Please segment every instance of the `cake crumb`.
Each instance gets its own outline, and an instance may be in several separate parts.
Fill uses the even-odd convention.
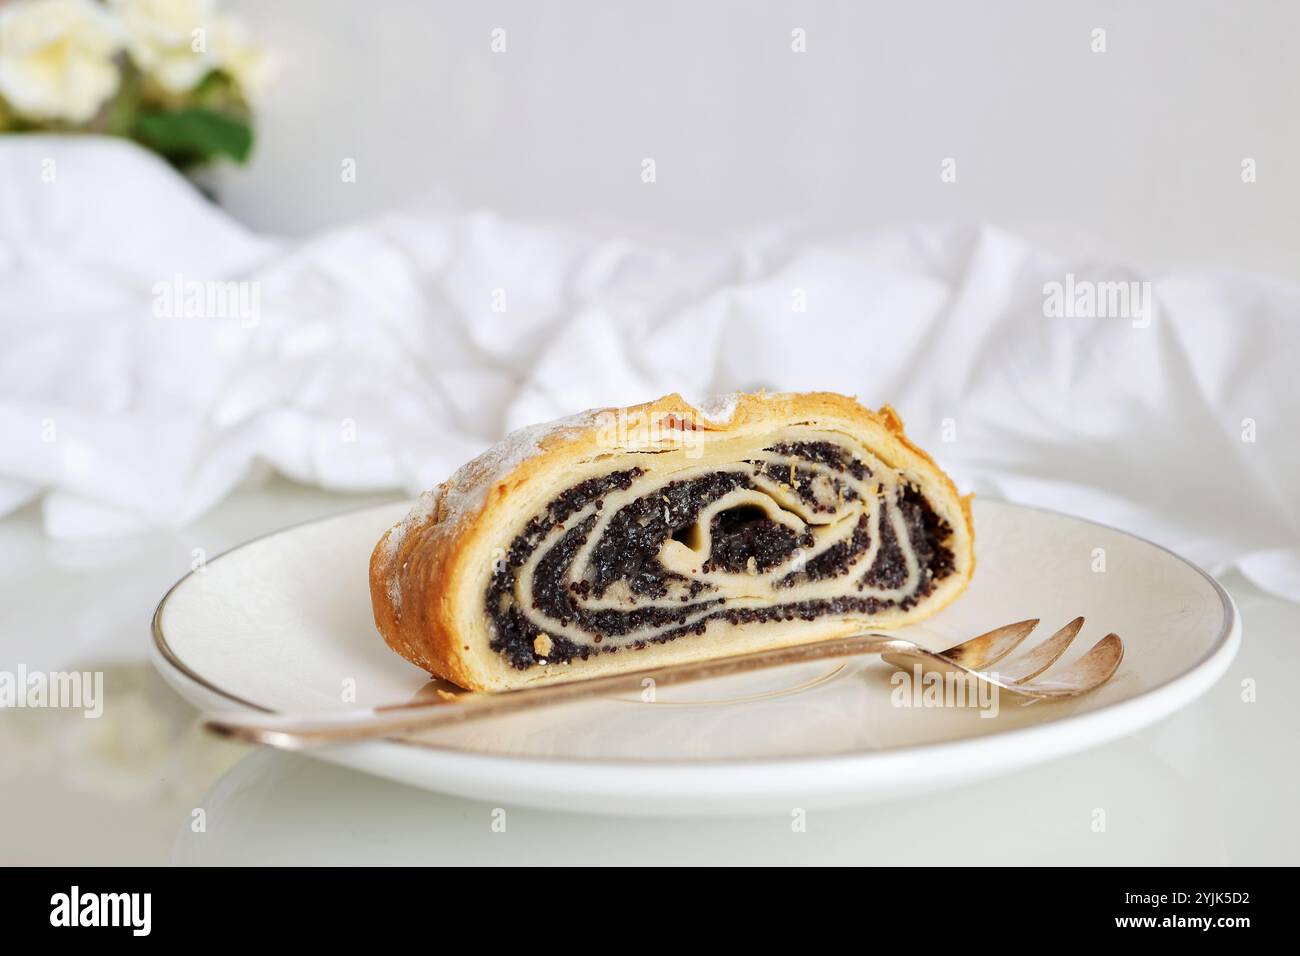
[[[544,658],[548,657],[553,649],[553,643],[548,634],[541,633],[533,640],[533,648],[535,653],[539,656]]]
[[[436,690],[436,694],[441,700],[449,702],[459,700],[461,695],[440,688]]]
[[[747,573],[751,575],[757,575],[758,572],[756,558],[751,555],[748,559],[746,565]]]

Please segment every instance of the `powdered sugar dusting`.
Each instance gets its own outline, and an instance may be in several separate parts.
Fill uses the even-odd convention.
[[[602,409],[594,409],[554,421],[527,426],[513,431],[498,443],[458,470],[446,484],[444,520],[455,522],[477,510],[483,503],[490,487],[513,471],[524,461],[540,452],[542,442],[553,435],[581,430],[592,425]]]
[[[730,393],[710,397],[694,405],[696,409],[705,419],[715,424],[727,424],[734,418],[740,397],[739,393]]]
[[[390,565],[396,559],[406,538],[413,529],[426,523],[434,516],[438,498],[438,489],[421,493],[413,507],[397,526],[391,529],[383,541],[382,552],[385,564]],[[390,569],[388,574],[387,591],[396,613],[400,614],[401,598],[399,569]]]
[[[406,537],[413,528],[426,522],[432,517],[437,503],[436,489],[421,494],[412,508],[399,524],[390,531],[384,542],[383,553],[385,560],[390,561],[396,557]]]
[[[479,510],[485,501],[490,488],[529,458],[541,452],[541,443],[550,436],[591,427],[604,409],[593,409],[560,420],[528,426],[509,433],[504,439],[461,467],[445,482],[436,489],[424,492],[404,519],[390,531],[383,544],[383,555],[388,568],[387,592],[395,611],[401,613],[401,569],[390,567],[412,530],[428,525],[437,513],[438,524],[456,525]]]

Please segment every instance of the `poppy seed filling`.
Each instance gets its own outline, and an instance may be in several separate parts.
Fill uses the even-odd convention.
[[[871,467],[838,441],[777,441],[734,463],[685,470],[672,476],[650,476],[638,466],[583,479],[556,497],[527,522],[492,569],[485,595],[493,648],[518,670],[705,634],[711,626],[816,620],[824,616],[869,615],[888,607],[910,608],[955,570],[950,527],[916,487],[881,466]]]

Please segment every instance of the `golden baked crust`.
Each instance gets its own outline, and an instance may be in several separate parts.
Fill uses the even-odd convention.
[[[642,436],[635,448],[663,453],[649,456],[655,467],[669,467],[670,456],[685,454],[683,438],[703,446],[732,437],[757,436],[794,424],[845,434],[922,488],[954,531],[948,545],[954,554],[955,570],[932,595],[915,608],[871,615],[870,627],[881,628],[911,623],[938,611],[963,592],[975,567],[969,496],[963,498],[932,458],[907,439],[899,416],[889,405],[874,413],[850,398],[832,393],[770,394],[761,392],[733,396],[721,411],[696,409],[675,393],[629,409],[596,409],[563,421],[523,430],[461,468],[447,481],[425,494],[409,516],[383,536],[370,558],[370,585],[377,629],[394,651],[436,676],[473,690],[499,690],[657,666],[827,638],[861,629],[862,621],[830,622],[811,637],[807,629],[751,628],[749,634],[731,632],[722,642],[690,637],[651,645],[634,653],[596,654],[591,659],[514,669],[489,648],[483,601],[489,570],[521,521],[538,509],[584,467],[613,455],[607,423],[618,420],[653,423],[661,429]]]

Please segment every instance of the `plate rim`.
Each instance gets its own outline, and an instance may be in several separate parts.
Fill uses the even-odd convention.
[[[535,755],[496,753],[425,742],[387,738],[322,749],[314,752],[345,764],[362,765],[342,757],[346,753],[359,757],[364,752],[393,757],[427,752],[449,760],[485,764],[506,763],[597,772],[606,768],[623,773],[652,769],[661,774],[746,772],[770,766],[839,769],[904,760],[914,755],[959,754],[986,749],[992,741],[1006,741],[1009,747],[1030,742],[1036,737],[1107,724],[1133,710],[1149,709],[1159,702],[1168,704],[1171,692],[1202,681],[1205,685],[1172,706],[1155,707],[1159,715],[1128,730],[1135,731],[1169,715],[1207,690],[1228,669],[1240,646],[1241,616],[1234,600],[1214,577],[1197,564],[1165,546],[1143,536],[1091,519],[1041,506],[982,496],[989,503],[1070,519],[1133,538],[1160,550],[1195,571],[1218,595],[1224,619],[1207,652],[1184,671],[1135,695],[1086,712],[1031,725],[957,739],[905,745],[872,751],[859,750],[817,755],[785,755],[673,760]],[[177,677],[236,707],[273,715],[281,712],[243,698],[216,685],[183,662],[168,642],[160,621],[168,601],[179,588],[198,573],[192,568],[172,584],[159,601],[150,620],[155,666],[180,695]],[[311,525],[334,521],[406,503],[401,498],[387,503],[361,505],[274,529],[229,547],[207,560],[206,566],[256,543]],[[1095,737],[1057,751],[1059,756],[1104,743],[1127,731]],[[989,767],[994,770],[999,762],[991,761]]]

